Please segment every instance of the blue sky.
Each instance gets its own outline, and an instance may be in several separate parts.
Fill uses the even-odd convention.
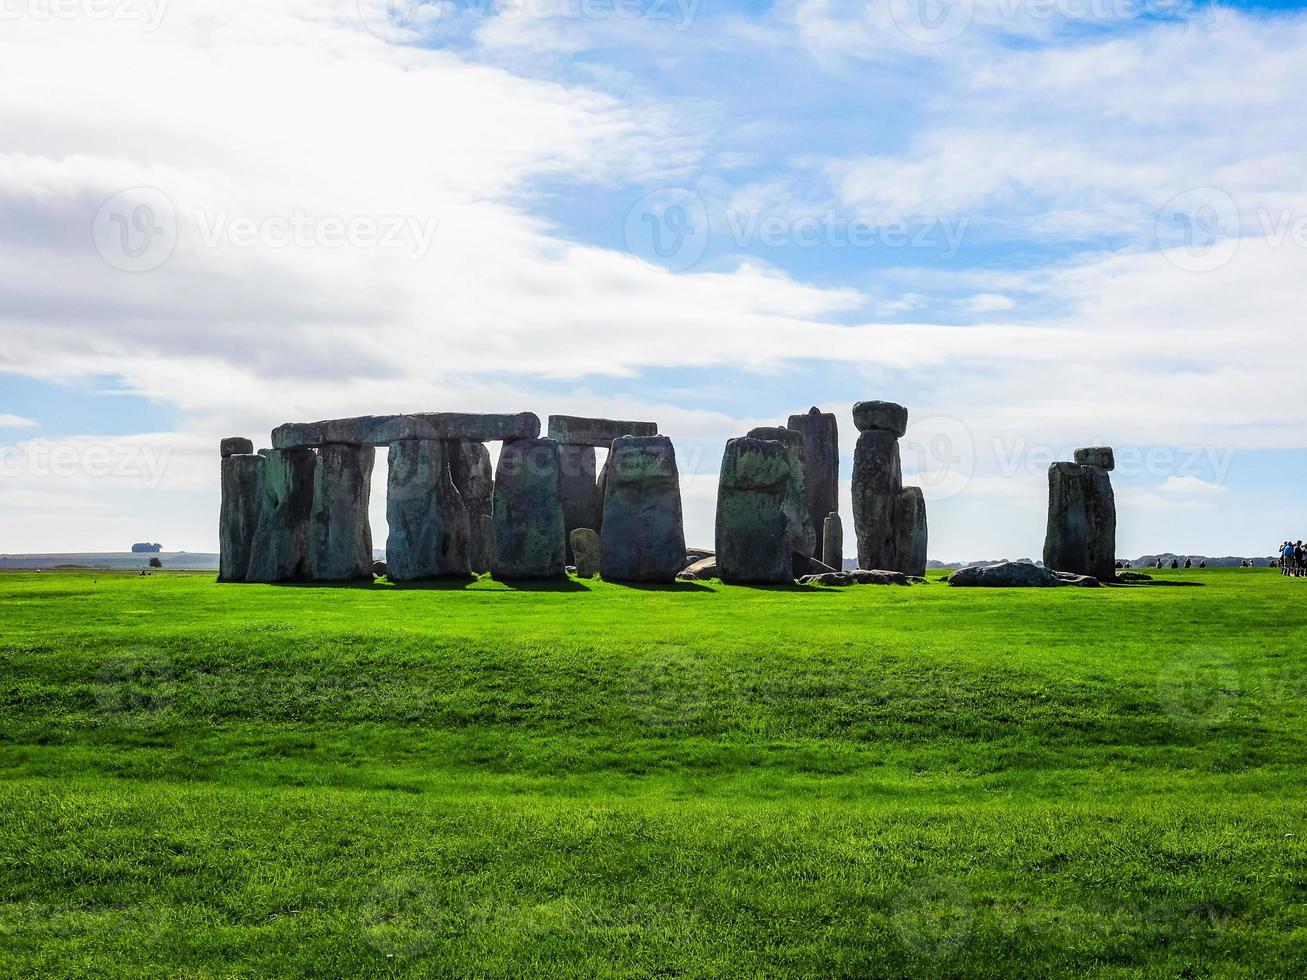
[[[911,409],[904,464],[926,490],[935,559],[1039,555],[1047,462],[1089,443],[1117,446],[1121,552],[1264,553],[1299,527],[1307,442],[1298,377],[1306,346],[1299,323],[1307,232],[1307,111],[1299,95],[1307,22],[1298,4],[1209,4],[1131,0],[801,0],[763,5],[664,0],[344,1],[131,0],[106,20],[93,4],[50,19],[21,6],[6,26],[0,112],[0,551],[117,550],[144,537],[194,552],[215,547],[218,437],[245,433],[261,444],[280,421],[404,410],[524,410],[656,419],[679,447],[689,538],[710,545],[716,468],[725,439],[816,404],[839,414],[846,479],[851,466],[853,401],[887,397]],[[380,483],[373,532],[385,539]]]

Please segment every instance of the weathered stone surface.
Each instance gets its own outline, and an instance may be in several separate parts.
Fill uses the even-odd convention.
[[[678,579],[695,580],[708,580],[718,577],[716,556],[709,556],[691,563],[677,575]]]
[[[778,583],[791,581],[791,558],[789,522],[785,510],[785,498],[792,473],[791,454],[786,445],[777,441],[745,437],[728,440],[720,471],[716,518],[716,556],[719,575],[724,582],[755,583]]]
[[[852,480],[852,501],[859,567],[870,569],[892,569],[897,567],[895,548],[895,515],[902,487],[901,466],[897,438],[887,430],[867,430],[860,435],[855,450]]]
[[[823,535],[822,560],[828,566],[838,571],[843,569],[843,533],[842,520],[837,512],[831,512],[822,521]]]
[[[599,534],[590,528],[576,528],[569,533],[570,550],[575,557],[574,572],[580,578],[592,578],[599,574],[602,560],[602,542]]]
[[[326,444],[318,450],[314,479],[314,495],[309,534],[310,577],[317,581],[336,581],[371,580],[372,542],[368,511],[375,450],[369,446]]]
[[[1049,466],[1049,507],[1043,559],[1046,568],[1091,576],[1110,581],[1114,575],[1116,522],[1114,496],[1107,471],[1098,467],[1066,462],[1055,462]]]
[[[433,440],[401,440],[390,445],[387,491],[387,521],[390,529],[386,547],[388,576],[392,582],[401,582],[446,577],[466,577],[470,575],[471,525],[465,503],[451,476],[451,460],[461,454],[460,444]]]
[[[907,428],[908,412],[904,406],[886,401],[870,400],[856,403],[853,408],[853,417],[856,428],[861,432],[877,430],[891,432],[896,439],[904,436]]]
[[[835,571],[804,576],[799,580],[801,584],[818,584],[831,586],[872,585],[911,585],[909,577],[898,571],[886,570],[870,570],[858,569],[849,571]]]
[[[623,436],[655,436],[658,431],[658,423],[597,418],[587,418],[552,414],[548,419],[548,436],[561,444],[609,448],[614,440]]]
[[[505,442],[501,450],[496,475],[494,497],[494,543],[491,572],[498,579],[560,578],[565,576],[566,537],[561,498],[561,469],[559,445],[551,439],[525,439]]]
[[[1074,462],[1078,464],[1095,466],[1111,472],[1114,468],[1114,450],[1110,447],[1090,447],[1075,450],[1073,456]]]
[[[383,561],[374,561],[372,565],[372,572],[374,577],[378,578],[387,577],[387,564]]]
[[[817,549],[817,525],[813,524],[806,485],[805,442],[803,435],[797,431],[780,427],[758,427],[749,431],[746,437],[779,441],[784,444],[790,457],[791,476],[788,482],[785,497],[785,511],[790,530],[790,551],[808,558],[814,556]]]
[[[233,456],[254,454],[254,446],[252,441],[244,437],[225,437],[220,442],[220,454],[223,459]]]
[[[994,564],[965,567],[955,571],[948,577],[949,586],[968,587],[1057,587],[1064,584],[1053,572],[1028,562],[999,562]]]
[[[540,419],[532,413],[505,414],[418,413],[399,415],[369,416],[304,423],[286,423],[275,428],[272,433],[273,447],[279,449],[323,446],[334,443],[375,447],[388,445],[393,442],[414,439],[481,442],[537,438],[540,431]]]
[[[565,529],[568,536],[567,560],[571,562],[574,556],[571,545],[571,532],[578,528],[596,529],[602,526],[602,513],[603,501],[596,482],[596,452],[594,446],[560,444],[561,490]]]
[[[687,556],[694,561],[715,556],[715,551],[697,547],[687,546],[686,551]]]
[[[815,558],[803,556],[797,553],[792,553],[791,569],[793,578],[797,580],[806,576],[817,575],[840,571],[840,569],[832,567]]]
[[[809,507],[809,519],[816,534],[820,536],[826,515],[839,510],[839,449],[837,420],[833,413],[822,413],[815,405],[808,413],[791,415],[786,427],[801,434],[804,444],[804,475]]]
[[[894,520],[895,530],[895,550],[896,562],[894,567],[910,576],[924,576],[927,562],[927,526],[926,509],[923,492],[920,487],[905,487],[900,493],[897,500]]]
[[[468,515],[470,533],[469,562],[471,570],[478,574],[489,570],[493,546],[492,521],[490,517],[493,509],[493,469],[488,448],[479,442],[458,441],[446,443],[446,456],[449,464],[451,478],[462,499]]]
[[[250,582],[282,582],[309,579],[309,521],[313,508],[316,454],[308,449],[288,450],[262,450],[259,455],[265,459],[260,486],[260,508],[257,528],[252,542],[246,580]]]
[[[602,562],[601,569],[604,579],[613,581],[672,582],[684,566],[686,554],[679,477],[674,448],[669,437],[656,436],[624,436],[614,440],[607,466],[608,471],[603,505]]]
[[[221,498],[219,540],[220,548],[219,581],[245,582],[248,573],[254,536],[256,532],[262,506],[260,482],[266,460],[262,455],[243,454],[227,456],[221,460]]]

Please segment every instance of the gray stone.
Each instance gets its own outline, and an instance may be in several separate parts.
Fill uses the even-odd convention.
[[[716,556],[709,556],[691,563],[678,574],[677,578],[688,580],[708,580],[718,577]]]
[[[784,443],[745,437],[728,440],[720,470],[716,517],[716,556],[719,575],[723,582],[754,583],[778,583],[791,581],[791,559],[789,522],[785,510],[786,496],[792,474],[791,454]]]
[[[560,444],[561,490],[565,529],[568,536],[567,558],[570,563],[573,558],[570,535],[573,530],[580,528],[596,529],[602,526],[602,513],[603,501],[596,482],[596,451],[593,446]]]
[[[905,487],[900,493],[897,500],[894,520],[895,530],[895,568],[910,576],[924,577],[927,560],[927,528],[926,509],[923,492],[920,487]]]
[[[1066,586],[1097,587],[1101,584],[1098,579],[1088,576],[1057,572],[1026,562],[1000,562],[991,564],[965,567],[954,572],[949,576],[948,585],[963,587],[1059,587]]]
[[[1114,468],[1114,450],[1110,447],[1090,447],[1075,450],[1073,456],[1074,462],[1078,464],[1095,466],[1111,472]]]
[[[469,560],[471,571],[479,574],[489,570],[493,546],[492,522],[490,518],[493,508],[493,469],[488,448],[479,442],[458,441],[446,443],[446,453],[452,481],[461,496],[468,515],[470,533]]]
[[[687,557],[694,561],[715,556],[715,550],[687,546],[686,551]]]
[[[314,479],[314,495],[309,534],[310,576],[315,581],[340,581],[371,580],[372,542],[368,511],[375,450],[369,446],[326,444],[318,450]]]
[[[830,566],[815,558],[803,556],[797,553],[792,553],[791,569],[793,578],[797,580],[807,576],[825,574],[840,571],[840,569]]]
[[[590,528],[576,528],[569,533],[570,550],[575,557],[574,574],[582,578],[592,578],[599,574],[602,560],[602,542],[599,534]]]
[[[418,413],[399,415],[369,416],[304,423],[288,423],[279,426],[272,431],[273,448],[317,447],[333,443],[377,447],[400,441],[413,439],[481,442],[537,438],[540,431],[540,419],[532,413],[505,414]]]
[[[387,577],[387,564],[383,561],[374,561],[372,565],[372,573],[375,578]]]
[[[658,431],[658,423],[596,418],[587,418],[552,414],[548,419],[548,436],[561,444],[608,448],[615,439],[624,436],[655,436]]]
[[[244,582],[248,574],[253,542],[261,511],[261,492],[260,483],[266,459],[262,455],[242,454],[226,456],[221,459],[221,498],[219,540],[220,547],[219,580],[229,582]]]
[[[886,401],[870,400],[857,402],[853,408],[853,417],[856,428],[861,432],[877,430],[891,432],[896,439],[904,436],[907,428],[908,412],[904,406]]]
[[[911,585],[909,577],[900,572],[889,570],[870,570],[858,569],[849,571],[834,571],[818,574],[806,575],[799,579],[801,584],[818,584],[830,586],[873,585]]]
[[[471,526],[464,499],[457,489],[451,474],[451,460],[461,454],[461,444],[434,440],[402,440],[390,445],[387,491],[387,521],[390,529],[386,547],[388,576],[393,583],[445,577],[466,577],[470,575]]]
[[[561,499],[561,470],[559,445],[552,439],[524,439],[505,442],[501,450],[496,475],[494,497],[494,543],[491,571],[496,579],[528,579],[561,578],[565,576],[565,529]]]
[[[806,557],[815,556],[817,548],[817,526],[813,523],[806,484],[805,441],[801,433],[782,427],[759,427],[748,431],[747,438],[778,440],[784,444],[790,457],[791,476],[787,486],[785,498],[785,511],[790,530],[790,552]]]
[[[220,441],[220,454],[222,458],[226,458],[238,455],[249,455],[254,454],[254,446],[252,441],[244,437],[226,437]]]
[[[686,555],[678,468],[673,444],[667,436],[624,436],[614,440],[608,461],[602,524],[602,576],[609,581],[672,582],[683,568]]]
[[[1055,462],[1049,466],[1049,506],[1043,560],[1048,569],[1076,573],[1110,581],[1115,571],[1115,502],[1108,472],[1098,467],[1066,462]]]
[[[843,570],[843,533],[842,520],[837,512],[831,512],[822,521],[823,533],[822,559],[825,564],[836,570]]]
[[[866,569],[897,569],[895,517],[902,488],[901,463],[897,438],[892,432],[880,428],[861,432],[855,448],[852,478],[852,501],[859,566]]]
[[[282,582],[308,579],[310,574],[308,533],[309,521],[313,508],[316,455],[311,449],[263,450],[259,455],[265,459],[260,486],[260,506],[258,524],[251,545],[246,582]]]
[[[791,415],[786,428],[799,432],[804,440],[804,476],[809,505],[809,518],[816,534],[821,535],[823,523],[828,514],[839,510],[839,449],[837,420],[833,413],[822,413],[815,405],[808,413]]]

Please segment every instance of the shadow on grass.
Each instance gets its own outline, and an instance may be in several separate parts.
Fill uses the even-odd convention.
[[[613,580],[610,584],[639,591],[674,592],[711,592],[712,590],[702,583],[692,580],[678,580],[672,583],[662,582],[644,582]]]
[[[1150,581],[1135,581],[1104,583],[1110,587],[1137,588],[1168,587],[1203,587],[1205,583],[1193,581],[1158,580]]]

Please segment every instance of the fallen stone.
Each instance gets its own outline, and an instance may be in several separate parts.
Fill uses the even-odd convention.
[[[493,545],[492,521],[491,516],[493,505],[493,471],[488,448],[479,442],[452,441],[446,443],[446,453],[452,481],[462,499],[468,518],[470,538],[468,556],[471,571],[478,574],[489,570]]]
[[[792,577],[797,580],[805,576],[825,574],[841,570],[829,565],[815,558],[793,553],[791,559]]]
[[[808,413],[790,415],[786,428],[800,433],[804,446],[803,458],[805,483],[809,509],[809,521],[819,537],[827,515],[839,510],[839,449],[837,420],[833,413],[822,413],[815,405]]]
[[[790,530],[790,551],[807,557],[815,556],[817,548],[817,525],[813,525],[806,485],[805,442],[801,433],[781,427],[757,427],[747,433],[748,438],[779,441],[785,446],[790,458],[791,475],[786,488],[784,507]]]
[[[678,574],[677,578],[689,580],[708,580],[718,577],[716,556],[710,556],[698,560],[690,564]]]
[[[1144,573],[1133,571],[1122,571],[1117,574],[1116,579],[1119,582],[1139,582],[1152,581],[1152,577]]]
[[[316,581],[340,581],[371,580],[372,542],[368,510],[375,450],[369,446],[326,444],[318,451],[314,477],[314,494],[309,533],[310,577]]]
[[[1110,447],[1089,447],[1075,450],[1073,455],[1074,463],[1093,466],[1109,471],[1114,470],[1114,450]]]
[[[243,437],[228,437],[222,439],[220,443],[220,454],[222,458],[226,458],[238,455],[249,455],[254,454],[254,446],[252,441]]]
[[[924,495],[920,487],[904,487],[896,501],[894,520],[895,536],[895,560],[894,567],[910,576],[923,577],[926,570],[928,533]]]
[[[825,517],[822,525],[823,529],[823,536],[822,559],[826,565],[836,570],[843,570],[843,534],[842,521],[838,513],[832,512]]]
[[[672,582],[683,567],[686,554],[679,476],[673,444],[667,436],[623,436],[612,441],[603,505],[602,576],[611,581]]]
[[[686,547],[686,554],[692,561],[715,556],[714,550],[697,547]]]
[[[540,431],[540,419],[530,412],[510,414],[425,413],[379,416],[369,416],[304,423],[285,423],[272,431],[273,447],[278,449],[316,447],[332,443],[373,447],[384,446],[396,441],[422,439],[428,440],[481,442],[537,438]]]
[[[800,584],[818,584],[830,586],[873,585],[911,585],[908,575],[892,570],[872,570],[858,569],[847,571],[835,571],[818,574],[806,575],[799,579]]]
[[[262,505],[260,483],[266,458],[259,454],[224,455],[221,461],[221,495],[219,541],[220,546],[219,581],[230,582],[242,582],[246,580]]]
[[[559,446],[553,439],[518,439],[505,442],[501,450],[496,473],[493,504],[494,542],[491,572],[496,579],[541,579],[565,577],[565,529],[561,498],[561,467]]]
[[[258,523],[251,545],[246,581],[268,583],[306,580],[310,576],[308,529],[313,506],[316,454],[310,449],[262,450],[259,455],[265,459],[260,485],[260,505]]]
[[[592,578],[600,573],[602,554],[602,542],[599,534],[590,528],[578,528],[571,531],[569,536],[571,552],[575,557],[574,574],[582,578]]]
[[[464,499],[453,481],[451,461],[461,455],[460,444],[435,440],[401,440],[390,445],[387,490],[387,521],[390,528],[386,546],[388,577],[394,583],[446,577],[468,577],[471,573],[472,536],[470,519]]]
[[[1087,586],[1091,587],[1100,585],[1098,580],[1091,577],[1069,574],[1061,575],[1028,562],[1000,562],[995,564],[971,566],[956,570],[948,578],[948,585],[962,587],[1059,587],[1069,585]]]
[[[853,415],[855,426],[860,432],[875,431],[886,431],[892,434],[895,439],[903,437],[906,433],[908,413],[904,406],[890,402],[875,400],[856,402],[853,408]]]
[[[623,436],[655,436],[658,431],[658,423],[555,415],[548,416],[548,436],[561,444],[609,448],[614,440]]]
[[[782,583],[792,581],[789,521],[786,514],[786,495],[791,477],[791,455],[786,445],[777,441],[745,437],[727,440],[720,472],[716,516],[716,557],[719,576],[726,583]]]

